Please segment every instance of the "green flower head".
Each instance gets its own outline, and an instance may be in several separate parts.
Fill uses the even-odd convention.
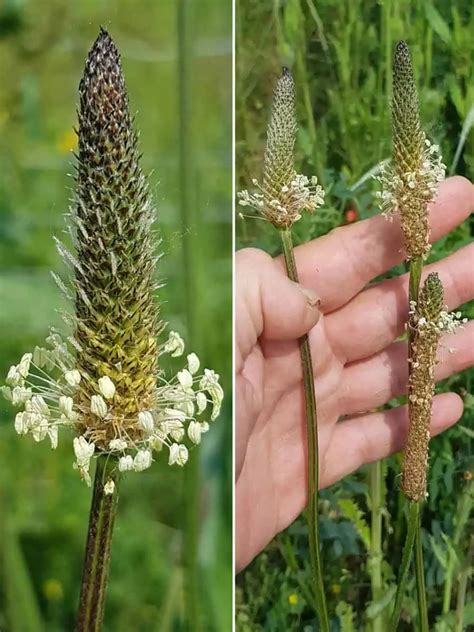
[[[396,46],[393,63],[392,130],[393,155],[391,165],[383,167],[378,178],[382,185],[382,191],[378,194],[381,201],[382,211],[387,215],[397,211],[399,216],[404,238],[407,259],[418,257],[426,257],[430,249],[429,240],[428,204],[436,198],[439,183],[444,179],[445,167],[440,156],[438,146],[432,145],[422,130],[419,111],[419,100],[412,67],[411,57],[407,44],[401,40]]]
[[[239,205],[251,207],[277,228],[289,228],[300,218],[303,211],[313,212],[324,203],[324,191],[318,183],[316,176],[310,178],[296,173],[294,165],[294,147],[296,139],[297,127],[295,104],[295,87],[293,77],[288,69],[284,68],[282,74],[275,87],[271,114],[267,129],[267,140],[264,160],[263,181],[261,186],[257,179],[252,180],[258,191],[251,193],[246,190],[238,193]]]

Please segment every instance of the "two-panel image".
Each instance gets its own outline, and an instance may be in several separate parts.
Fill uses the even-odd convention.
[[[459,632],[474,630],[474,229],[474,7],[469,0],[380,1],[340,0],[104,0],[100,2],[4,0],[0,12],[0,632]]]

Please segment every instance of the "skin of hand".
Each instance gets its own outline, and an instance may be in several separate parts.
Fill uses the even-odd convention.
[[[258,249],[243,249],[236,254],[236,566],[241,571],[273,537],[292,523],[305,507],[307,500],[307,463],[303,389],[298,337],[308,332],[312,351],[319,426],[320,487],[328,486],[365,464],[379,460],[403,448],[408,426],[407,407],[372,412],[407,390],[407,342],[395,340],[403,334],[407,316],[407,275],[371,284],[372,280],[403,260],[402,236],[397,218],[391,223],[379,216],[340,228],[295,249],[300,285],[287,279],[282,258],[273,259]],[[474,186],[462,177],[451,177],[441,185],[437,200],[430,208],[431,238],[434,242],[464,221],[474,209]],[[446,305],[452,309],[474,298],[474,247],[472,243],[442,260],[424,267],[423,279],[430,271],[437,271],[444,285]],[[442,379],[474,364],[474,325],[473,321],[441,341],[436,378]],[[462,416],[463,404],[458,394],[446,393],[434,397],[431,432],[434,436],[452,425]]]

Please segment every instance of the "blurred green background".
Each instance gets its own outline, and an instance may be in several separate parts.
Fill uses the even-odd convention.
[[[0,376],[24,353],[43,341],[51,324],[57,323],[61,298],[48,271],[64,272],[51,236],[61,233],[73,182],[70,178],[78,84],[86,55],[102,24],[109,30],[121,52],[130,101],[141,134],[142,166],[150,176],[165,253],[158,274],[167,283],[160,293],[163,317],[180,332],[206,365],[220,373],[226,394],[224,410],[187,468],[180,470],[158,462],[146,473],[128,476],[123,482],[114,538],[105,630],[121,632],[186,629],[183,619],[193,617],[191,629],[230,630],[232,589],[231,550],[231,209],[231,104],[232,18],[231,3],[217,0],[104,0],[62,1],[3,0],[0,9]],[[54,454],[47,445],[20,438],[13,433],[13,410],[4,401],[0,405],[0,628],[4,632],[64,631],[73,629],[91,493],[73,470],[72,442],[63,438]],[[198,611],[186,612],[188,569],[194,574]]]
[[[394,44],[404,38],[411,48],[420,97],[422,116],[429,138],[440,144],[448,172],[474,178],[474,6],[470,0],[266,0],[259,2],[236,0],[236,170],[237,190],[250,187],[252,178],[260,178],[268,115],[274,83],[284,64],[290,67],[296,79],[299,126],[297,145],[297,172],[318,177],[326,190],[326,204],[312,216],[307,215],[294,226],[296,242],[306,241],[337,227],[378,213],[370,171],[391,153],[390,109],[391,67]],[[322,492],[320,506],[323,559],[332,630],[385,632],[405,535],[404,504],[399,488],[400,455],[369,466]],[[464,397],[465,412],[457,426],[431,441],[429,497],[423,513],[423,539],[430,620],[434,632],[474,629],[474,601],[471,575],[474,557],[473,475],[474,399],[472,392],[474,373],[471,369],[438,385],[437,391],[452,390]],[[317,630],[312,601],[306,521],[301,517],[269,545],[237,579],[236,610],[238,632],[277,630]],[[238,247],[258,246],[275,255],[280,249],[278,233],[262,221],[237,220]],[[435,245],[431,253],[432,262],[473,241],[473,226],[467,221]],[[400,630],[413,630],[416,607],[413,581],[404,604]],[[462,306],[464,315],[474,318],[474,304]],[[402,264],[385,275],[390,276],[405,272]],[[400,405],[402,397],[388,405]],[[463,615],[463,625],[454,623]]]

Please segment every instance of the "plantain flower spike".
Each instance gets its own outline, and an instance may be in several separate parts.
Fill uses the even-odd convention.
[[[411,366],[408,389],[410,403],[409,408],[409,430],[402,471],[402,489],[410,500],[416,502],[425,498],[427,493],[428,446],[430,438],[430,427],[432,403],[435,383],[434,373],[436,364],[436,354],[442,333],[453,333],[460,324],[461,313],[449,314],[444,306],[443,288],[442,283],[437,273],[430,273],[419,293],[418,304],[412,301],[410,305],[410,315],[409,326],[413,333],[412,351],[410,360]]]
[[[445,177],[445,166],[442,162],[438,146],[430,143],[421,127],[418,94],[414,78],[409,48],[405,42],[401,41],[396,46],[393,63],[392,126],[393,152],[391,164],[383,167],[377,178],[383,187],[377,194],[380,200],[383,213],[390,217],[397,209],[403,233],[407,259],[426,258],[430,248],[429,240],[430,232],[427,207],[436,197],[439,184]]]
[[[19,434],[30,434],[36,442],[49,437],[53,449],[57,446],[59,428],[68,426],[76,436],[73,441],[76,467],[85,481],[90,484],[89,465],[94,454],[107,453],[116,457],[118,470],[142,471],[152,465],[153,453],[168,448],[170,464],[184,465],[188,458],[188,447],[199,442],[209,425],[202,415],[209,402],[210,421],[218,416],[223,396],[218,374],[209,369],[199,372],[199,359],[190,353],[186,366],[173,378],[167,379],[159,361],[161,355],[182,356],[185,346],[179,334],[173,331],[160,342],[165,330],[155,298],[158,286],[155,280],[156,257],[153,227],[155,211],[139,161],[138,138],[133,126],[118,50],[107,32],[103,28],[89,53],[80,85],[78,165],[76,175],[76,194],[69,215],[68,230],[73,244],[74,254],[57,239],[57,248],[72,271],[67,283],[55,276],[59,286],[74,304],[74,314],[64,314],[67,334],[51,331],[46,347],[36,347],[33,353],[24,354],[18,365],[10,367],[3,390],[4,398],[23,409],[16,415],[15,428]]]
[[[316,175],[310,178],[296,173],[294,166],[294,147],[296,139],[297,127],[295,107],[295,87],[293,77],[288,69],[284,68],[282,74],[275,87],[271,114],[267,129],[267,140],[264,161],[263,185],[255,179],[251,181],[258,191],[251,193],[246,190],[238,193],[239,205],[253,208],[277,228],[289,228],[300,218],[303,211],[313,212],[324,203],[324,191],[318,183]]]

